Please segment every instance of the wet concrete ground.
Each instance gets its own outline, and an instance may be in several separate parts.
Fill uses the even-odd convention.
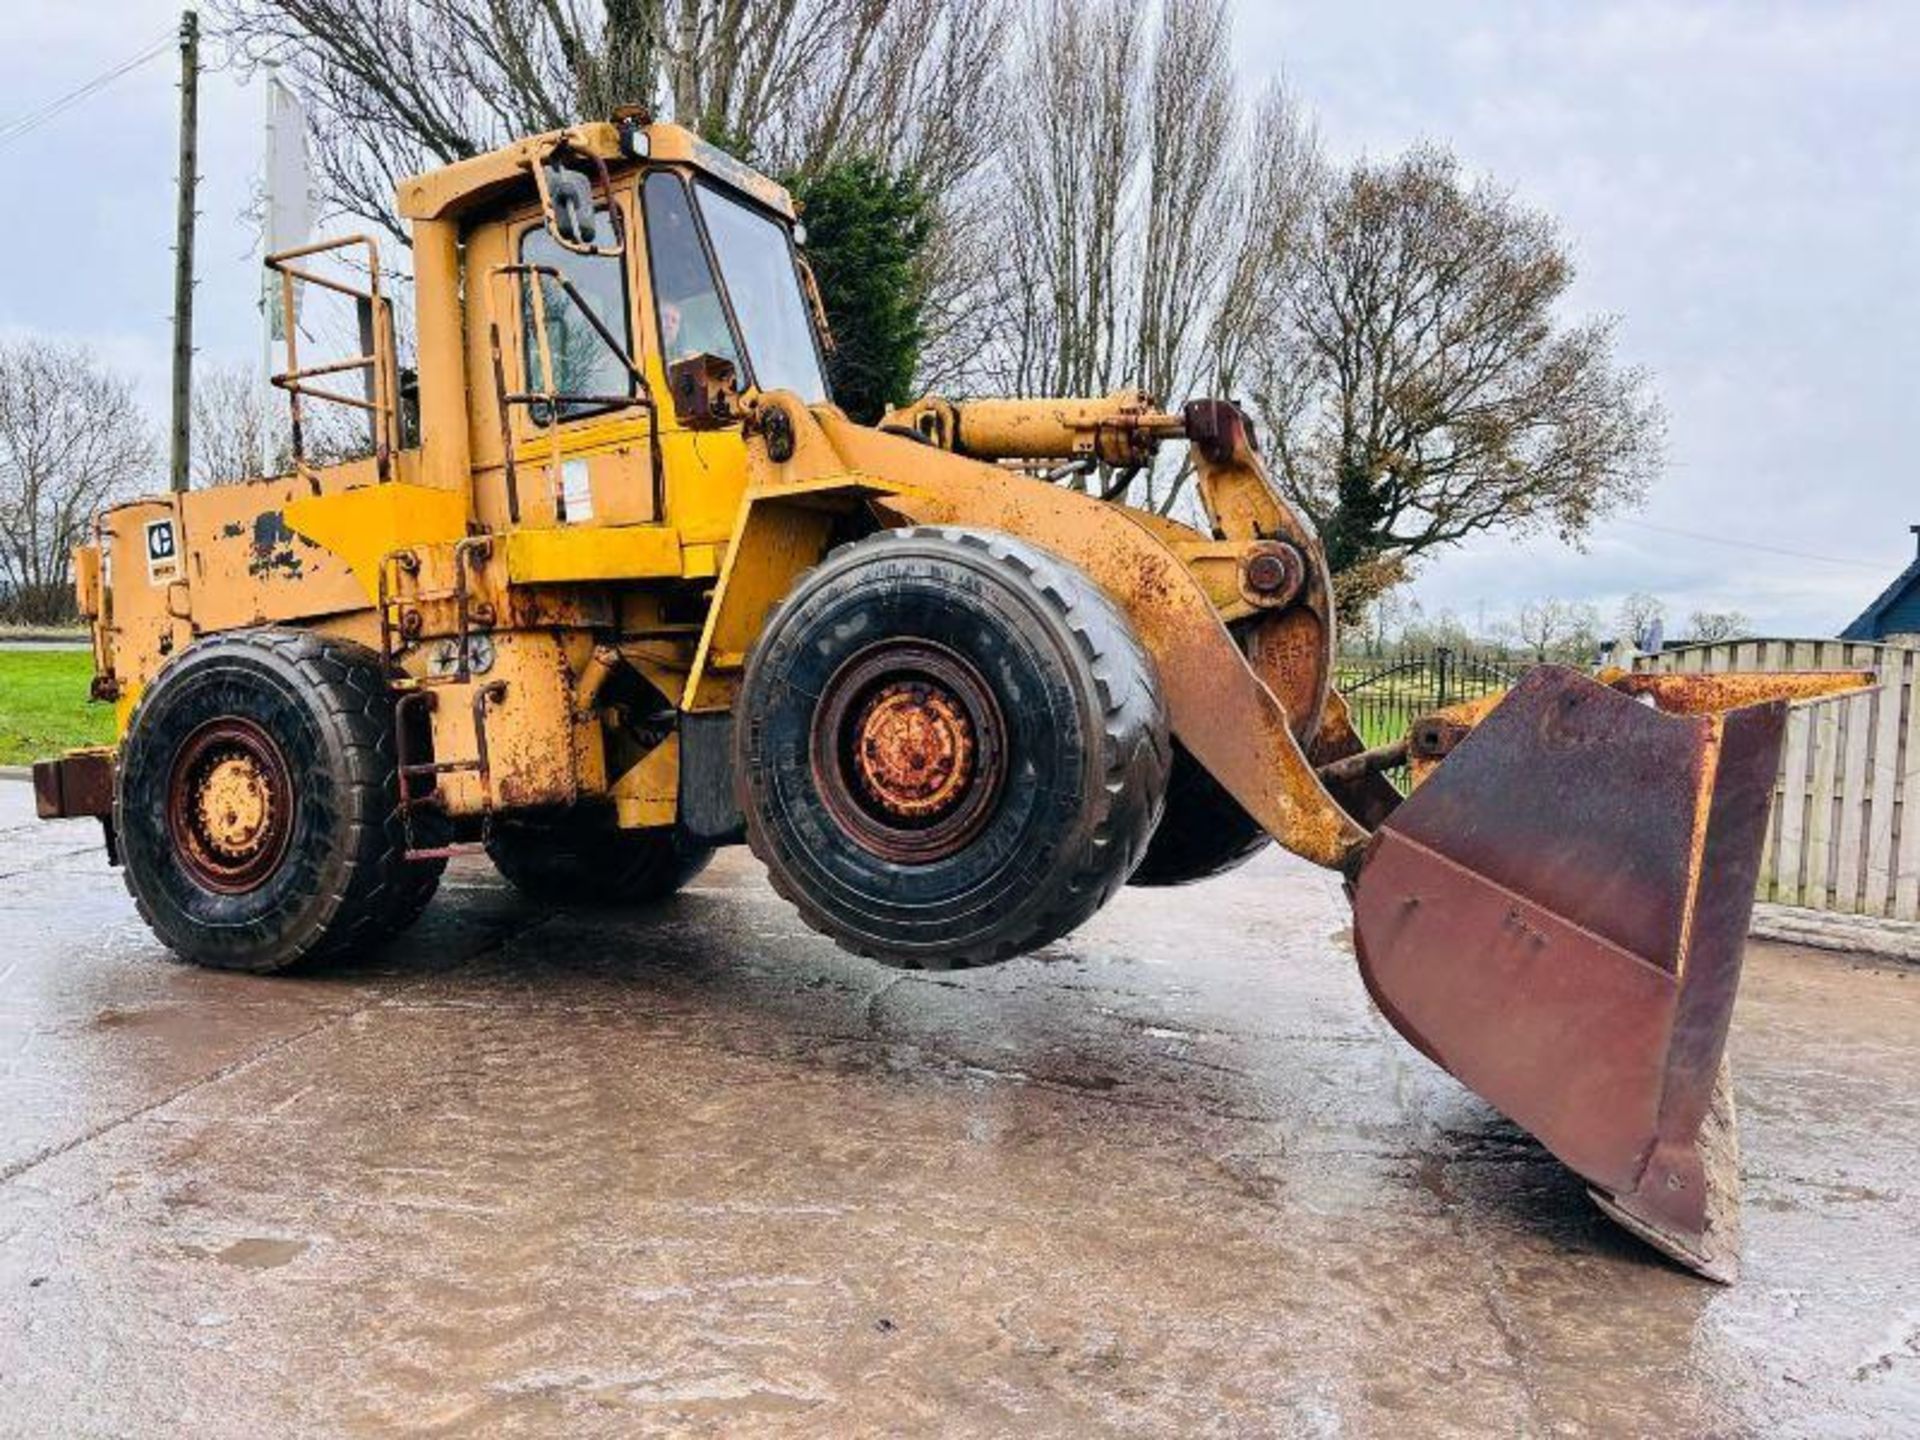
[[[1920,1431],[1920,970],[1756,944],[1735,1039],[1746,1148],[1747,1276],[1729,1291],[1681,1275],[1601,1222],[1570,1175],[1401,1043],[1368,1008],[1344,944],[1339,896],[1319,874],[1269,855],[1223,881],[1178,892],[1131,892],[1049,956],[963,976],[898,975],[842,955],[804,929],[739,851],[673,903],[642,917],[542,912],[522,904],[484,867],[458,869],[418,931],[384,957],[296,979],[228,977],[171,964],[138,923],[87,822],[34,825],[27,786],[0,782],[0,1424],[6,1434],[633,1433],[1885,1435]]]

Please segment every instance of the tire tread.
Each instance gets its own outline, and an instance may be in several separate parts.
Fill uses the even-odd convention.
[[[1098,717],[1106,764],[1098,789],[1103,809],[1082,841],[1073,867],[1055,888],[1050,903],[1033,912],[1017,933],[985,937],[976,945],[931,957],[887,951],[845,932],[786,875],[754,826],[748,826],[748,844],[765,865],[776,892],[794,906],[807,925],[852,952],[896,968],[946,970],[997,964],[1045,946],[1081,925],[1118,892],[1144,855],[1161,814],[1173,753],[1156,668],[1117,605],[1084,574],[1037,545],[1003,533],[962,527],[913,526],[882,532],[831,552],[821,564],[803,573],[769,616],[761,635],[773,634],[822,569],[854,563],[884,546],[938,540],[973,553],[990,568],[1017,578],[1020,587],[1050,608],[1086,661],[1103,714]]]

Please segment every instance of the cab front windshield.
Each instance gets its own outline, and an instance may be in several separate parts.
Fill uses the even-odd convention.
[[[667,366],[703,353],[731,361],[744,381],[764,390],[790,390],[809,403],[826,401],[827,389],[788,234],[775,219],[701,181],[694,186],[707,243],[703,244],[685,184],[674,174],[658,171],[647,178],[644,189],[648,239],[663,352]]]

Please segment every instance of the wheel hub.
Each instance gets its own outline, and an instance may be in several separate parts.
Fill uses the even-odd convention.
[[[906,864],[927,864],[954,854],[969,842],[992,815],[1006,770],[1007,732],[992,690],[971,663],[944,647],[921,641],[887,641],[854,655],[831,679],[815,711],[812,745],[813,772],[820,796],[839,827],[858,845],[883,859]]]
[[[292,827],[292,790],[288,768],[276,742],[254,723],[235,717],[223,717],[202,726],[182,745],[174,761],[168,787],[168,829],[180,859],[198,884],[222,893],[240,893],[256,888],[272,874],[285,854]]]
[[[885,812],[905,818],[931,818],[950,808],[966,791],[973,777],[974,749],[973,728],[957,698],[945,688],[931,682],[907,681],[885,686],[867,702],[856,723],[854,751],[858,777],[868,797]]]
[[[231,860],[242,860],[257,850],[270,829],[273,807],[267,779],[254,757],[236,752],[216,761],[200,783],[195,817],[197,828],[212,850]]]

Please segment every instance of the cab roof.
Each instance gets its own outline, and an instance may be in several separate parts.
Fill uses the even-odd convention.
[[[402,181],[395,191],[398,213],[411,220],[428,221],[460,218],[525,180],[528,167],[561,152],[605,162],[611,173],[631,169],[634,160],[622,145],[620,127],[602,120],[546,133]],[[791,221],[797,215],[790,192],[680,125],[657,121],[639,128],[647,140],[645,156],[652,161],[687,165],[744,194]]]

